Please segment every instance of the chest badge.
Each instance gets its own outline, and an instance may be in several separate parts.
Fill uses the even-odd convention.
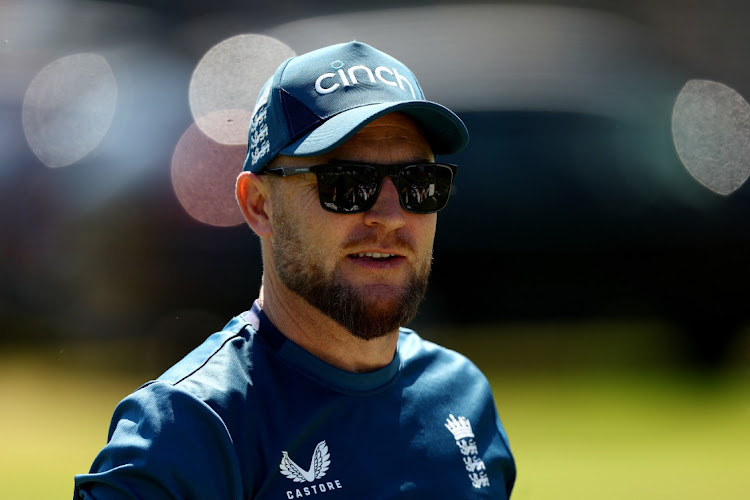
[[[456,417],[451,413],[446,420],[445,426],[452,434],[463,458],[463,462],[471,483],[474,488],[478,489],[491,486],[486,472],[486,467],[483,461],[479,456],[478,451],[470,421],[466,418],[462,416]]]
[[[324,440],[318,443],[313,453],[309,469],[305,470],[295,463],[289,456],[287,451],[282,451],[282,459],[280,465],[280,471],[286,477],[296,482],[313,482],[325,476],[331,464],[330,455],[326,442]]]

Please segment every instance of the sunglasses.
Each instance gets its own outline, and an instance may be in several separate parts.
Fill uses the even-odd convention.
[[[390,165],[376,165],[347,162],[335,162],[307,167],[281,167],[265,169],[262,173],[284,177],[301,174],[314,173],[317,178],[319,199],[322,208],[330,212],[341,214],[354,214],[368,211],[373,207],[380,192],[383,180],[387,177],[391,177],[397,190],[400,204],[405,211],[418,214],[427,214],[437,212],[446,206],[451,192],[452,183],[457,171],[457,165],[438,163],[417,163]]]

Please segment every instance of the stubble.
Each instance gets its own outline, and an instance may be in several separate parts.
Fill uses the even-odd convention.
[[[394,296],[385,298],[368,296],[345,281],[338,268],[328,273],[309,256],[315,254],[305,243],[301,230],[278,195],[274,201],[273,252],[274,263],[281,281],[288,289],[331,318],[356,337],[365,340],[373,340],[387,335],[412,321],[426,292],[430,269],[430,262],[420,271],[412,269],[404,285]]]

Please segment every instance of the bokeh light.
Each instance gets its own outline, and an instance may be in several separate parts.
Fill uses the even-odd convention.
[[[30,83],[24,97],[22,112],[23,129],[30,147],[34,153],[42,162],[51,167],[67,166],[80,160],[94,150],[100,143],[109,129],[115,112],[118,92],[115,77],[106,59],[101,55],[90,53],[79,53],[60,58],[43,68]]]
[[[221,144],[206,136],[196,124],[192,124],[182,136],[175,149],[172,160],[171,173],[173,189],[181,205],[191,217],[206,224],[223,227],[233,226],[242,223],[243,218],[235,199],[235,184],[236,178],[241,169],[246,152],[246,146]]]
[[[209,50],[199,62],[191,78],[189,90],[189,99],[192,115],[199,128],[209,137],[222,144],[240,144],[247,143],[248,128],[253,108],[261,87],[278,66],[286,59],[295,55],[293,50],[278,40],[264,35],[248,34],[233,37],[223,41]]]
[[[750,106],[739,93],[723,84],[706,80],[689,80],[681,90],[675,102],[672,119],[672,128],[675,147],[684,166],[696,180],[711,190],[722,195],[729,195],[740,187],[747,179],[750,174]]]

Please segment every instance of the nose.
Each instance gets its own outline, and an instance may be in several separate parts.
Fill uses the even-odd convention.
[[[364,220],[366,225],[371,226],[382,226],[388,230],[395,230],[403,226],[406,221],[404,211],[401,207],[399,202],[397,190],[393,181],[390,177],[386,177],[383,182],[380,192],[376,201],[372,208],[364,214]]]

